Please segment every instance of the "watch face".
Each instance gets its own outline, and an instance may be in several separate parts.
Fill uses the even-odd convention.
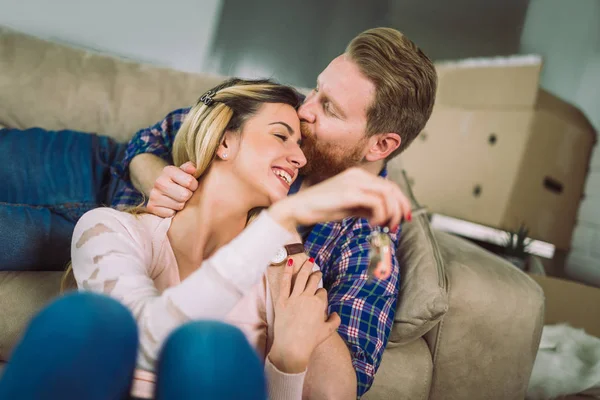
[[[284,262],[287,256],[287,252],[285,248],[283,247],[281,247],[274,256],[271,261],[274,264],[280,264]]]

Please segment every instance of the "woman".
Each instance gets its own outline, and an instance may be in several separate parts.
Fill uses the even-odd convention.
[[[266,81],[245,81],[233,78],[205,94],[187,116],[175,140],[173,154],[176,166],[189,161],[195,165],[199,187],[183,209],[172,218],[163,219],[149,214],[136,215],[105,208],[92,210],[84,215],[76,225],[72,245],[72,266],[77,285],[82,289],[105,294],[117,299],[133,312],[139,328],[138,381],[150,380],[160,350],[168,335],[191,320],[223,320],[241,329],[262,359],[270,398],[301,398],[304,375],[313,349],[337,329],[339,318],[335,313],[325,318],[327,303],[325,290],[319,287],[321,275],[309,260],[296,272],[291,259],[281,268],[267,269],[274,255],[286,244],[299,244],[296,227],[358,215],[368,216],[374,224],[396,227],[402,218],[400,191],[390,191],[390,184],[374,177],[370,191],[354,189],[348,185],[348,175],[339,176],[288,198],[288,190],[306,161],[299,145],[301,138],[299,120],[296,113],[300,98],[293,89]],[[149,395],[148,388],[139,388],[135,393]],[[298,272],[293,285],[291,275]],[[396,197],[383,199],[391,193]],[[357,176],[362,172],[350,171]]]

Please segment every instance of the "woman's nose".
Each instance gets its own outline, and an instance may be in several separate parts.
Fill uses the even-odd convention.
[[[298,168],[301,168],[305,166],[307,162],[306,158],[299,146],[295,146],[295,148],[293,152],[288,159],[291,164]]]

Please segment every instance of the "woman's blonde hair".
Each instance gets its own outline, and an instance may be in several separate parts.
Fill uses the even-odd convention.
[[[294,88],[276,83],[270,80],[245,80],[237,78],[232,78],[222,83],[204,94],[190,110],[184,119],[173,143],[172,156],[175,165],[179,166],[187,162],[192,162],[196,169],[195,178],[200,179],[209,169],[216,157],[218,149],[226,131],[241,132],[246,121],[256,114],[264,103],[278,103],[287,104],[297,109],[302,101],[302,97]],[[61,281],[61,292],[74,285],[74,280],[70,262]],[[142,205],[125,210],[135,215],[144,213],[145,209]],[[250,223],[260,210],[253,210],[249,213],[247,223]]]
[[[217,150],[226,131],[238,131],[242,129],[245,122],[254,115],[264,103],[280,103],[287,104],[297,109],[301,103],[301,98],[298,92],[291,87],[277,84],[269,80],[244,80],[235,78],[226,81],[211,90],[201,97],[185,118],[175,138],[172,151],[174,165],[181,165],[190,160],[196,167],[196,179],[200,178],[208,169],[215,158]]]

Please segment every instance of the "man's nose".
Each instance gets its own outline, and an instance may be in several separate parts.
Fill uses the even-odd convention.
[[[306,100],[298,110],[298,116],[302,122],[303,121],[310,123],[314,123],[315,122],[315,118],[314,107],[313,102],[310,100]]]

